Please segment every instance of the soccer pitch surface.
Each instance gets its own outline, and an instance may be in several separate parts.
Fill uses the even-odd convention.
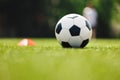
[[[36,46],[26,47],[21,47],[17,46],[17,43],[22,39],[0,39],[0,80],[120,80],[120,40],[118,39],[99,39],[91,40],[90,42],[85,48],[81,49],[77,48],[78,49],[72,48],[62,48],[56,39],[33,39],[36,43],[37,44]]]

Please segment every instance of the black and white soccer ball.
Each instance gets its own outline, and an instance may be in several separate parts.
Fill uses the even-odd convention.
[[[92,30],[90,22],[84,17],[78,14],[69,14],[67,15],[66,15],[60,19],[56,25],[55,30],[55,35],[58,41],[62,46],[62,47],[67,48],[83,48],[88,44],[90,39],[91,39],[92,34]]]

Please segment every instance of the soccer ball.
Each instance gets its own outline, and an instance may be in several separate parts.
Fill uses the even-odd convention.
[[[58,41],[62,46],[62,47],[67,48],[83,48],[88,44],[90,39],[91,39],[92,34],[92,30],[91,25],[88,20],[84,17],[78,14],[70,14],[66,15],[60,19],[56,25],[55,30],[55,35]]]

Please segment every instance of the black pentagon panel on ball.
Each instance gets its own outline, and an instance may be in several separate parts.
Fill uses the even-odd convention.
[[[67,42],[63,42],[61,43],[62,47],[67,48],[72,48],[72,46]]]
[[[90,39],[87,39],[83,41],[80,47],[81,48],[83,48],[88,44],[89,40]]]
[[[91,28],[87,20],[86,22],[85,20],[86,26],[90,31],[91,29]]]
[[[75,25],[73,25],[69,30],[71,35],[74,36],[79,36],[80,34],[81,29]]]
[[[57,34],[59,34],[62,29],[62,24],[60,22],[57,26],[56,31]]]

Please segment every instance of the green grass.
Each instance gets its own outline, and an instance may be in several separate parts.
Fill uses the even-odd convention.
[[[17,44],[20,40],[21,39],[0,39],[0,80],[120,80],[120,40],[118,39],[110,39],[112,40],[105,39],[101,39],[91,40],[89,44],[83,49],[78,49],[71,48],[73,49],[62,48],[56,40],[57,39],[33,39],[37,44],[36,46],[30,47],[18,47]]]

